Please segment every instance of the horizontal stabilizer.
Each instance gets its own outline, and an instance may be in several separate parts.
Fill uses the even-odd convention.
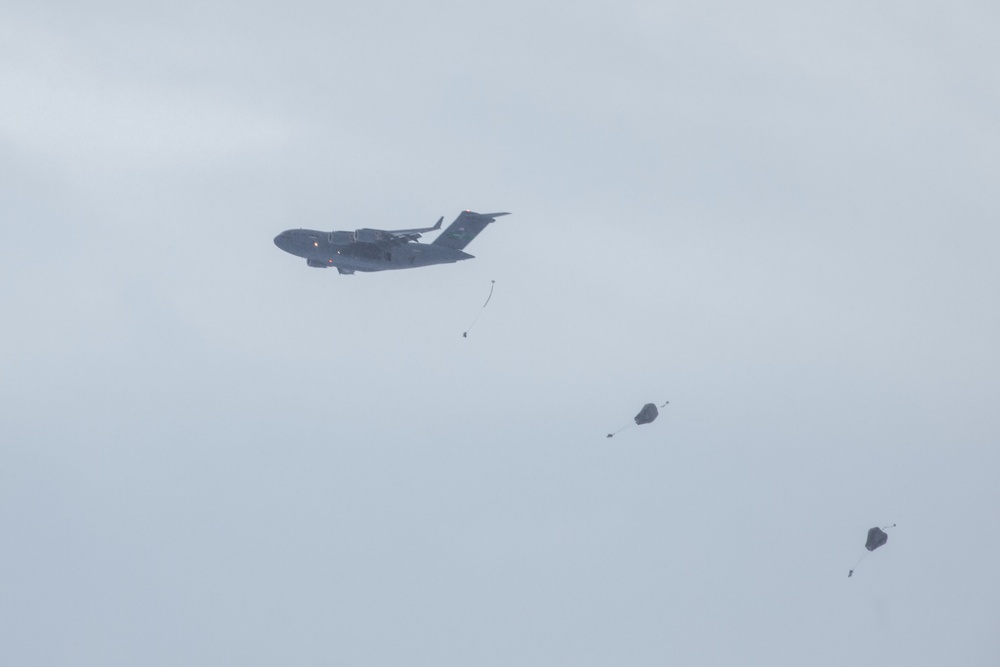
[[[495,221],[495,218],[510,214],[505,212],[481,214],[467,210],[461,213],[452,224],[442,232],[432,244],[455,249],[462,250],[489,224]]]

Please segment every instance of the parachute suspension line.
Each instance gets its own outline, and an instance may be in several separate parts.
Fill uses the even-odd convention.
[[[867,557],[870,552],[866,552],[860,557],[853,567],[849,571],[848,578],[852,577],[853,574],[863,560]]]
[[[478,320],[483,311],[486,307],[491,299],[495,284],[496,280],[491,280],[491,286],[489,294],[487,299],[474,319],[465,332],[463,332],[463,338],[467,338],[468,331],[471,331],[474,326]]]
[[[628,424],[611,433],[608,433],[606,437],[610,438],[624,430],[633,426],[635,426],[635,424]]]

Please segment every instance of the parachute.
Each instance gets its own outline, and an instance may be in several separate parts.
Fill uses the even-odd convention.
[[[872,551],[886,544],[888,536],[880,527],[873,527],[868,532],[865,547],[868,551]]]
[[[634,418],[636,425],[640,425],[652,422],[658,417],[658,411],[656,405],[652,403],[646,403],[641,410]]]
[[[462,333],[463,338],[467,338],[469,332],[474,327],[480,316],[485,309],[489,302],[492,296],[495,285],[496,280],[491,280],[491,286],[489,294],[485,302],[465,332]]]
[[[650,423],[658,417],[659,413],[656,405],[652,403],[647,403],[642,408],[638,414],[634,418],[635,425],[642,425]],[[627,425],[612,433],[607,433],[607,438],[611,438],[616,434],[628,427]],[[664,407],[670,402],[668,401],[659,407]]]
[[[896,527],[895,523],[890,526],[878,527],[872,527],[868,532],[865,547],[869,553],[886,544],[888,540],[888,535],[885,531],[886,528]],[[848,577],[852,577],[855,570],[867,554],[863,554],[853,568],[849,570]]]

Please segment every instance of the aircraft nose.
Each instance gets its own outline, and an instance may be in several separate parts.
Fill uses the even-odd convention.
[[[289,238],[287,232],[283,232],[274,238],[274,244],[279,248],[287,251],[288,244]]]

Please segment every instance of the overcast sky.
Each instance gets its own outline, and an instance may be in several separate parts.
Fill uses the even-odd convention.
[[[1000,201],[1000,11],[994,3],[460,2],[14,2],[0,5],[0,649],[10,665],[707,665],[996,665],[1000,660],[1000,409]],[[465,210],[508,212],[468,246],[474,261],[350,277],[313,269],[271,243],[282,229],[421,228]],[[657,422],[606,438],[649,402],[669,402]],[[894,523],[887,545],[858,562],[869,527]],[[467,339],[462,338],[494,281],[495,294]]]

